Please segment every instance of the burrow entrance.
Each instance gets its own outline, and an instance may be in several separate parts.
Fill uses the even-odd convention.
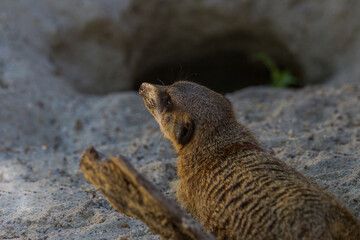
[[[234,32],[226,35],[212,36],[195,45],[182,39],[181,41],[162,44],[158,47],[146,42],[136,42],[142,40],[125,36],[118,23],[105,19],[98,19],[88,23],[84,28],[67,30],[52,39],[49,57],[56,67],[56,73],[64,77],[80,92],[95,94],[104,94],[117,91],[137,90],[143,81],[158,84],[170,84],[179,80],[188,80],[200,83],[222,93],[230,92],[250,86],[261,85],[273,85],[271,69],[262,61],[254,60],[253,55],[258,54],[264,54],[276,65],[277,70],[290,72],[296,79],[301,80],[302,75],[302,71],[296,59],[284,45],[269,33],[257,34],[250,32]],[[301,81],[297,81],[289,87],[301,87]],[[157,56],[171,52],[162,59]]]
[[[249,86],[266,85],[274,85],[271,75],[271,71],[263,62],[253,60],[251,55],[239,51],[220,50],[206,53],[204,55],[192,57],[182,61],[171,61],[154,67],[143,72],[136,77],[133,89],[138,89],[142,82],[147,82],[157,84],[163,84],[167,85],[179,80],[187,80],[196,82],[207,86],[214,90],[223,93],[232,92]],[[285,69],[289,70],[294,78],[299,79],[300,73],[295,65],[291,66],[287,65],[279,65],[279,69]],[[287,87],[301,87],[300,83],[295,82]]]

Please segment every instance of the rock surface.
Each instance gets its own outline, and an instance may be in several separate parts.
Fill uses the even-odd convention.
[[[163,138],[156,123],[147,111],[137,93],[131,91],[100,96],[81,94],[73,89],[73,80],[68,79],[74,72],[85,74],[81,66],[67,74],[58,71],[59,67],[52,58],[54,39],[74,26],[82,29],[95,19],[106,19],[119,23],[119,12],[128,12],[123,16],[130,24],[122,30],[137,37],[149,23],[142,21],[152,17],[151,11],[144,11],[158,0],[139,6],[138,1],[53,1],[5,0],[0,2],[0,195],[0,239],[158,239],[140,222],[115,212],[92,185],[85,181],[78,167],[81,151],[92,145],[105,154],[121,153],[129,158],[135,166],[169,196],[175,197],[169,185],[176,177],[175,154],[169,142]],[[310,86],[297,90],[281,90],[268,87],[254,87],[227,94],[235,109],[239,120],[250,127],[262,141],[264,146],[272,149],[277,156],[333,193],[360,219],[360,72],[353,67],[359,60],[360,54],[354,46],[359,45],[359,21],[355,21],[356,6],[349,7],[349,2],[332,1],[325,5],[308,1],[285,1],[289,5],[273,6],[265,1],[248,1],[220,3],[220,1],[204,1],[209,7],[220,6],[226,16],[234,16],[238,9],[252,20],[259,16],[270,21],[272,28],[281,33],[291,52],[297,55],[298,61],[308,72],[309,79],[318,78],[317,66],[324,64],[329,81],[326,85]],[[120,55],[116,78],[122,78],[121,83],[105,82],[100,92],[106,92],[110,89],[129,89],[137,58],[146,63],[148,55],[141,57],[141,50],[147,46],[136,43],[132,60],[123,66]],[[98,60],[113,59],[112,49],[117,47],[110,41],[106,43],[109,48]],[[166,21],[165,15],[171,6],[165,5],[157,21]],[[300,24],[304,16],[312,18],[313,26]],[[99,86],[94,79],[80,86]],[[148,16],[141,19],[131,15],[131,11]],[[255,28],[256,24],[251,21],[243,26]],[[145,44],[149,39],[139,36],[140,43]],[[167,61],[167,55],[159,56],[160,61]],[[333,20],[331,32],[327,24]],[[290,16],[292,21],[281,21]],[[184,6],[191,1],[182,1]],[[231,21],[230,17],[223,22]],[[81,36],[74,33],[75,38]]]
[[[208,0],[194,2],[190,0],[181,1],[173,0],[169,1],[153,0],[144,2],[140,0],[124,1],[72,1],[66,0],[58,3],[44,0],[36,1],[5,1],[1,3],[7,25],[13,25],[12,34],[25,36],[27,44],[33,45],[47,55],[51,61],[54,72],[82,92],[93,93],[106,93],[118,90],[132,90],[145,79],[149,81],[161,77],[163,81],[183,76],[187,77],[195,75],[196,79],[222,90],[216,79],[223,77],[233,81],[227,82],[231,87],[224,90],[233,90],[236,84],[238,87],[266,83],[267,72],[263,65],[255,64],[249,60],[253,53],[266,53],[281,67],[290,71],[298,78],[299,84],[322,83],[333,75],[356,70],[360,57],[360,24],[358,11],[360,2],[331,0],[325,5],[321,2],[311,1],[286,0],[278,4],[261,0],[228,1]],[[219,66],[219,59],[227,63],[223,66]],[[18,10],[26,13],[19,17]]]

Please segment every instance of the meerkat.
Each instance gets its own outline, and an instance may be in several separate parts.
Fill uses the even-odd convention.
[[[161,86],[143,83],[139,90],[146,107],[157,121],[164,136],[172,142],[178,154],[177,168],[179,181],[176,195],[180,204],[196,218],[200,221],[204,228],[215,235],[219,239],[320,239],[360,239],[360,222],[346,208],[329,193],[323,190],[304,176],[263,149],[252,133],[244,126],[237,121],[230,101],[223,96],[205,87],[195,83],[184,81],[180,81],[168,86]]]

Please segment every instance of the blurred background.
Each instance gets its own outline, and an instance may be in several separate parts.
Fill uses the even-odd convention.
[[[271,85],[277,87],[296,87],[328,81],[332,76],[345,69],[348,70],[360,61],[360,26],[359,15],[360,3],[356,1],[327,1],[325,5],[322,1],[299,1],[295,0],[279,1],[220,1],[213,0],[191,1],[169,1],[157,0],[147,1],[136,0],[132,1],[107,1],[99,3],[91,1],[62,3],[42,2],[35,5],[45,5],[55,11],[52,22],[38,20],[40,25],[53,25],[53,32],[47,32],[49,59],[55,64],[57,73],[65,78],[77,89],[83,92],[101,94],[113,91],[136,90],[143,81],[168,84],[180,79],[192,80],[206,85],[220,92],[229,92],[252,85]],[[37,12],[40,16],[46,12]]]

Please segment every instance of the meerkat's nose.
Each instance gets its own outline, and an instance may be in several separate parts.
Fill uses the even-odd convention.
[[[144,82],[145,83],[142,83],[139,89],[139,94],[142,95],[145,91],[149,84]]]
[[[145,93],[148,92],[154,92],[155,88],[156,90],[156,85],[154,85],[149,83],[143,82],[145,83],[142,83],[139,89],[139,94],[144,97]]]

